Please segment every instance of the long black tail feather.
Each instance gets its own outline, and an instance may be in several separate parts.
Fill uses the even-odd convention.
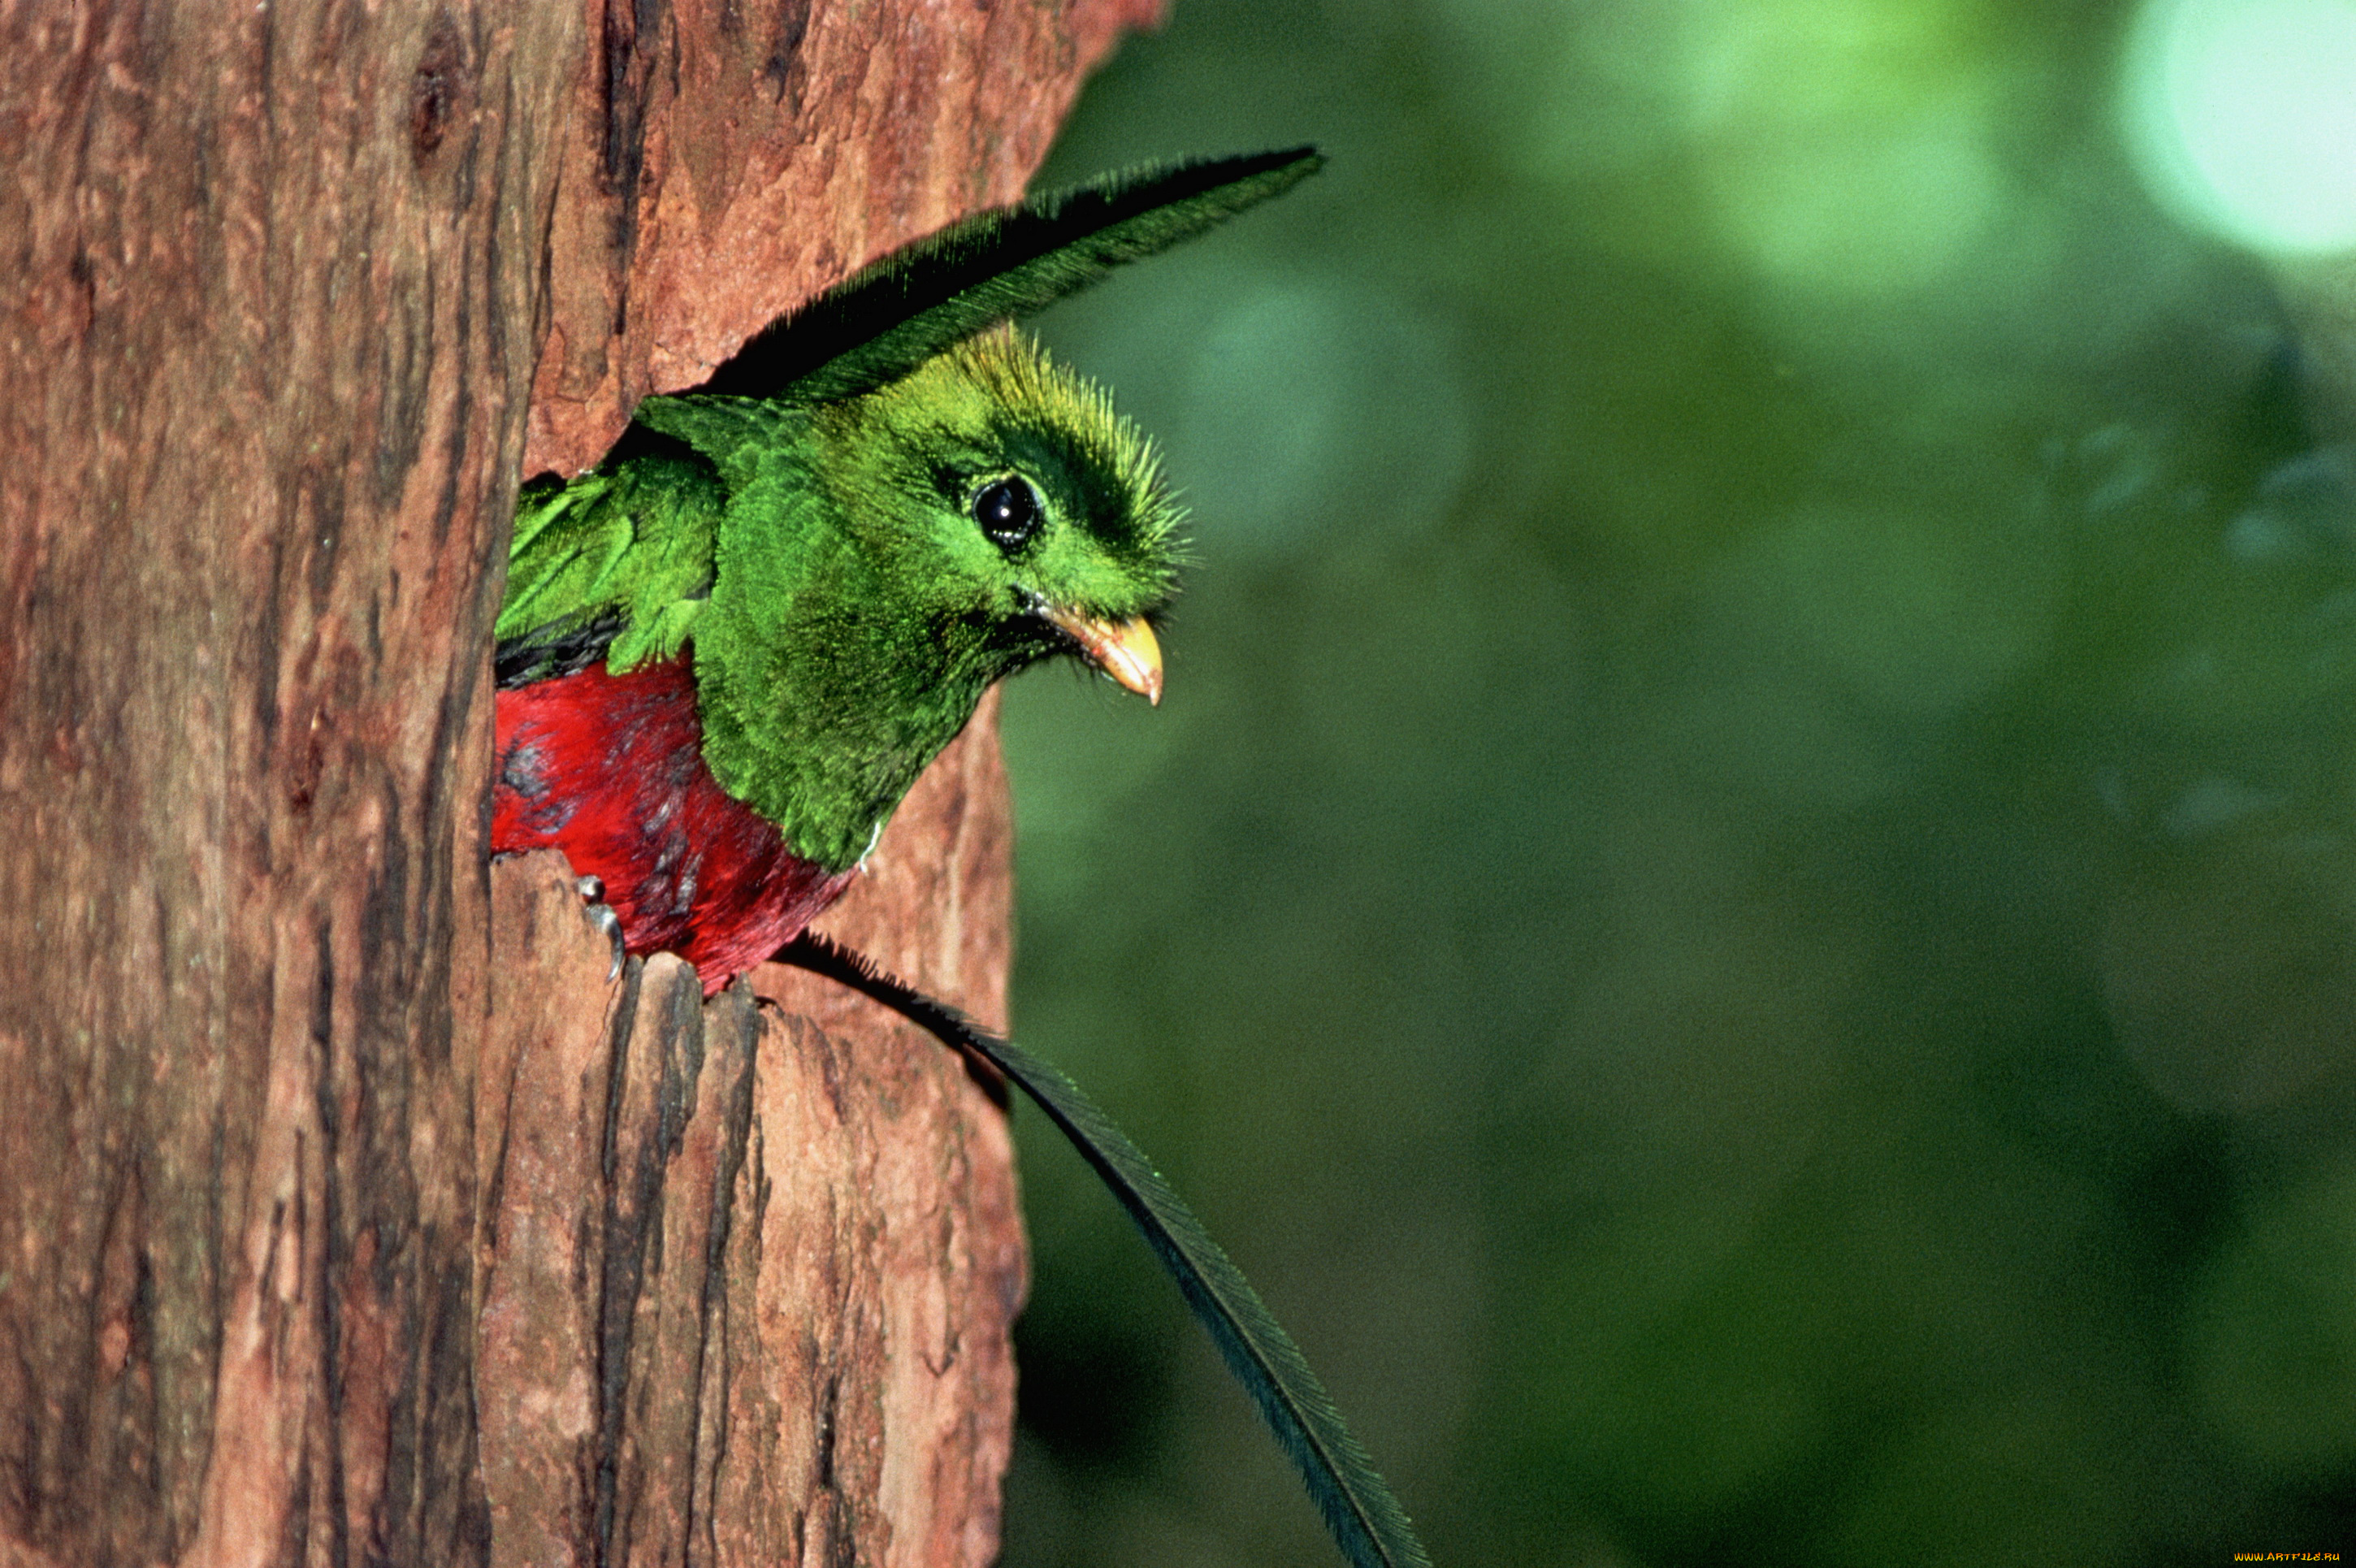
[[[1034,1101],[1094,1169],[1130,1214],[1297,1466],[1343,1553],[1357,1568],[1430,1568],[1430,1560],[1402,1509],[1344,1423],[1301,1354],[1249,1284],[1138,1147],[1060,1070],[814,933],[806,932],[776,955],[778,960],[834,980],[901,1014],[952,1047],[981,1058]]]

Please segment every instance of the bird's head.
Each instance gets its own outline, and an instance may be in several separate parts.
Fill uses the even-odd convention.
[[[813,411],[813,424],[831,456],[817,468],[853,542],[939,654],[969,673],[991,680],[1056,653],[1077,653],[1131,692],[1160,701],[1162,658],[1150,621],[1174,592],[1181,513],[1168,497],[1151,446],[1094,387],[1050,362],[1029,338],[1007,327],[959,345],[879,391]]]

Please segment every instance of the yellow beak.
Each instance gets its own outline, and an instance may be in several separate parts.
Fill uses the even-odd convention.
[[[1122,686],[1158,706],[1163,681],[1162,654],[1154,633],[1142,617],[1116,621],[1094,618],[1052,606],[1044,606],[1036,612],[1075,640],[1087,658]]]

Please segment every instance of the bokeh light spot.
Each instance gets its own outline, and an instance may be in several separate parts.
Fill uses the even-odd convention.
[[[1875,295],[1920,286],[1940,279],[1987,229],[2002,207],[2003,188],[1987,150],[1982,119],[1967,101],[1930,103],[1870,128],[1827,127],[1754,144],[1719,147],[1708,173],[1721,231],[1778,280]]]
[[[1762,628],[1771,627],[1823,660],[1852,689],[1881,707],[1915,715],[1944,713],[1983,698],[2035,659],[2046,644],[2057,606],[2060,576],[2050,537],[1976,519],[1976,526],[1941,526],[1902,510],[1822,506],[1808,509],[1730,561],[1730,594]]]
[[[1344,532],[1355,540],[1415,530],[1436,521],[1452,502],[1464,474],[1471,439],[1471,414],[1462,378],[1442,334],[1397,298],[1344,282],[1251,274],[1236,277],[1203,328],[1186,381],[1184,411],[1168,437],[1173,469],[1185,474],[1196,527],[1219,548],[1289,549]]]
[[[2169,1102],[2197,1113],[2247,1113],[2306,1092],[2344,1058],[2347,1018],[2356,1015],[2356,967],[2349,958],[2353,923],[2329,875],[2292,850],[2222,846],[2204,861],[2155,868],[2120,890],[2110,908],[2101,954],[2104,1001],[2122,1050],[2147,1084]]]
[[[1686,63],[1689,135],[1713,222],[1727,241],[1775,281],[1869,296],[1906,291],[1936,282],[1968,254],[2008,205],[2008,188],[1991,149],[2001,101],[1970,39],[1972,7],[1954,5],[1891,5],[1885,0],[1837,0],[1832,4],[1694,5],[1687,7]]]
[[[2250,1458],[2308,1478],[2337,1478],[2356,1455],[2356,1175],[2343,1169],[2324,1172],[2259,1208],[2244,1232],[2207,1272],[2189,1315],[2189,1348],[2195,1382],[2211,1425]]]
[[[2179,219],[2254,250],[2276,253],[2314,253],[2356,247],[2356,5],[2347,0],[2150,0],[2138,17],[2126,56],[2122,97],[2126,136],[2148,187]]]

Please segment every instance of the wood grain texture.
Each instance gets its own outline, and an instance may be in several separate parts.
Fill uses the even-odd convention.
[[[491,702],[482,655],[537,340],[533,251],[554,199],[552,138],[583,30],[562,9],[297,3],[266,7],[13,5],[0,10],[0,1538],[68,1563],[349,1559],[466,1563],[484,1553],[470,1402],[473,1064],[487,930],[478,808]]]
[[[0,808],[15,830],[0,846],[0,1560],[10,1563],[980,1562],[990,1554],[1010,1407],[1004,1331],[1023,1275],[1003,1123],[945,1052],[774,979],[694,1007],[664,961],[608,988],[603,949],[547,866],[484,866],[490,623],[518,473],[593,463],[643,392],[691,383],[741,336],[862,260],[1023,184],[1089,64],[1151,5],[618,0],[572,6],[337,0],[161,6],[0,1]],[[848,923],[868,950],[991,1016],[1001,1013],[1005,953],[1003,791],[986,730],[964,744],[896,823]]]
[[[524,472],[577,472],[603,456],[640,396],[695,385],[757,329],[865,263],[978,208],[1014,200],[1046,152],[1083,79],[1126,27],[1154,23],[1161,0],[1082,0],[1066,5],[960,3],[834,4],[691,0],[631,6],[616,0],[590,20],[595,70],[579,78],[550,240],[552,324],[536,379]]]

